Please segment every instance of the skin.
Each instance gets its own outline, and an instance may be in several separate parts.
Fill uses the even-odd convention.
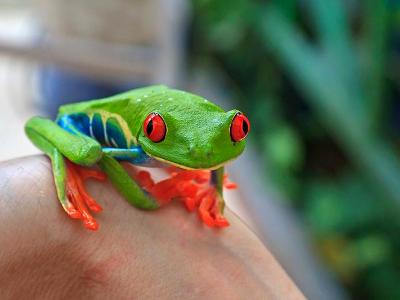
[[[35,117],[28,121],[25,128],[27,135],[34,144],[51,158],[58,197],[66,213],[74,218],[83,218],[86,227],[96,230],[98,226],[94,219],[85,211],[81,209],[84,205],[76,205],[70,195],[74,193],[74,182],[68,186],[72,178],[77,178],[71,170],[72,166],[68,161],[83,166],[91,166],[98,165],[105,173],[116,189],[130,202],[135,206],[144,209],[156,209],[160,207],[160,202],[144,191],[141,186],[128,176],[116,159],[129,161],[141,165],[142,161],[138,162],[138,152],[131,149],[139,147],[146,155],[152,165],[161,166],[171,165],[190,170],[213,170],[210,183],[216,189],[216,194],[209,194],[213,200],[206,201],[215,203],[215,209],[204,203],[198,207],[205,223],[210,226],[224,226],[228,224],[223,217],[224,202],[222,192],[224,165],[242,153],[245,146],[245,140],[233,141],[231,134],[231,122],[240,111],[234,110],[225,112],[220,108],[202,97],[163,86],[150,86],[150,87],[134,90],[102,100],[96,100],[63,106],[59,110],[59,115],[55,123],[46,119]],[[155,142],[145,135],[143,124],[146,118],[150,113],[156,113],[161,116],[166,125],[166,134],[161,141]],[[108,121],[113,120],[121,133],[124,146],[118,145],[107,133],[106,129],[99,132],[92,128],[85,130],[71,118],[79,118],[81,124],[95,124],[97,119],[100,128],[107,128]]]
[[[141,210],[130,209],[129,205],[109,183],[88,182],[89,191],[107,208],[108,214],[101,214],[103,225],[102,230],[94,234],[82,230],[78,223],[70,221],[58,206],[49,160],[41,155],[0,163],[0,299],[62,299],[66,298],[115,299],[304,299],[303,296],[269,252],[249,229],[233,214],[227,209],[226,213],[232,226],[225,230],[209,229],[192,220],[197,216],[186,212],[181,206],[173,204],[152,213]]]

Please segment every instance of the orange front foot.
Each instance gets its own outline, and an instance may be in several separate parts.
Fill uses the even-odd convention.
[[[223,206],[223,202],[220,196],[215,189],[210,187],[211,188],[206,189],[203,193],[198,196],[197,202],[199,202],[198,212],[201,219],[207,226],[212,227],[225,227],[229,226],[229,223],[222,213]]]
[[[70,202],[66,210],[69,216],[76,219],[82,219],[84,226],[91,230],[97,230],[99,226],[94,217],[89,212],[88,208],[94,212],[98,212],[102,211],[102,207],[87,193],[83,182],[88,178],[93,178],[99,180],[105,180],[106,178],[105,174],[99,171],[85,168],[66,160],[67,173],[66,188],[66,194]]]
[[[229,222],[225,218],[222,213],[223,207],[223,200],[216,190],[214,186],[210,185],[210,171],[205,170],[193,171],[188,171],[175,168],[171,168],[167,170],[172,176],[155,184],[150,175],[147,171],[141,171],[136,175],[136,179],[142,187],[154,197],[161,205],[165,205],[174,199],[182,199],[186,207],[190,212],[197,209],[201,220],[208,226],[213,227],[224,227],[229,226]],[[230,190],[236,187],[235,183],[228,182],[226,175],[224,181],[224,186]]]

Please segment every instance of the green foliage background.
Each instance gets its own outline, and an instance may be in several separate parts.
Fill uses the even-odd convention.
[[[194,0],[194,19],[191,46],[193,62],[212,66],[223,75],[236,99],[252,121],[252,136],[265,166],[265,171],[302,217],[324,261],[347,288],[351,296],[358,299],[400,299],[400,166],[399,162],[400,102],[400,12],[397,1],[371,0],[360,1],[320,0],[286,0],[264,1],[232,0]]]

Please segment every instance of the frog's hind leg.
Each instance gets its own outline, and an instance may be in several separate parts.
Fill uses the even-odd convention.
[[[117,160],[108,153],[104,153],[102,157],[98,163],[99,167],[106,173],[108,178],[116,189],[123,195],[125,199],[129,201],[134,206],[139,208],[149,210],[153,210],[159,208],[161,204],[148,193],[134,180],[130,176]],[[147,182],[143,185],[149,184],[152,185],[153,183],[150,177],[143,180],[142,177],[141,183]]]
[[[95,230],[99,227],[94,217],[89,212],[87,207],[96,213],[103,209],[89,196],[84,187],[84,180],[88,178],[105,179],[105,175],[99,171],[86,169],[77,164],[70,161],[65,156],[59,149],[64,149],[67,154],[69,149],[65,150],[66,145],[60,144],[63,140],[63,135],[69,135],[71,145],[80,146],[74,142],[81,141],[79,137],[71,134],[65,131],[49,120],[38,118],[33,118],[26,124],[26,132],[28,136],[36,146],[47,154],[51,160],[57,195],[62,206],[66,212],[71,218],[82,219],[84,224],[88,229]],[[70,157],[76,161],[85,162],[84,157]],[[79,151],[79,149],[75,149],[79,153],[87,154],[84,151]],[[88,153],[90,158],[94,154]],[[48,130],[54,126],[54,130]],[[61,138],[57,139],[61,134]],[[53,135],[48,136],[49,133]]]

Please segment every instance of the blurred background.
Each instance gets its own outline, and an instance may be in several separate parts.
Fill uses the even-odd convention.
[[[54,117],[59,104],[108,96],[131,88],[158,83],[188,90],[205,96],[227,109],[235,107],[244,111],[253,123],[248,150],[229,170],[233,178],[240,183],[239,196],[232,196],[231,203],[270,249],[309,299],[400,299],[400,2],[387,0],[272,0],[268,1],[224,0],[114,0],[63,1],[59,0],[0,0],[0,161],[38,152],[23,135],[23,123],[34,114]],[[246,199],[245,203],[237,203],[237,199]]]

